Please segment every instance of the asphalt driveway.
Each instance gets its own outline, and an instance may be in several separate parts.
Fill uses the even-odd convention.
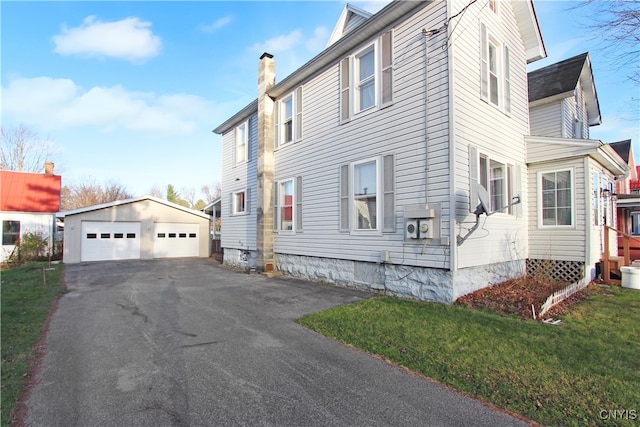
[[[305,314],[370,297],[367,293],[284,278],[268,279],[223,268],[208,259],[183,259],[79,264],[66,266],[66,282],[69,289],[53,315],[46,341],[46,353],[27,403],[26,424],[36,426],[189,426],[264,425],[285,426],[378,425],[401,426],[505,426],[525,424],[444,387],[314,333],[296,324],[293,320]]]

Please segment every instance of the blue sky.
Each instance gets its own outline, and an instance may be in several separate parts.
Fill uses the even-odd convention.
[[[118,1],[21,2],[3,1],[1,5],[1,40],[2,126],[9,128],[22,124],[54,142],[56,171],[63,176],[63,185],[91,179],[101,183],[114,179],[136,195],[148,194],[153,187],[165,188],[168,183],[180,190],[216,184],[221,179],[221,138],[211,132],[215,127],[257,97],[256,75],[259,56],[265,51],[275,55],[278,81],[323,50],[346,2],[334,1],[225,2],[219,1],[174,2]],[[591,129],[591,138],[610,142],[632,138],[637,158],[640,154],[639,87],[626,80],[627,70],[612,66],[591,36],[580,25],[588,22],[589,8],[571,9],[572,1],[537,1],[535,4],[549,58],[531,65],[533,70],[587,51],[591,53],[603,124]],[[386,3],[352,2],[356,6],[375,13]]]

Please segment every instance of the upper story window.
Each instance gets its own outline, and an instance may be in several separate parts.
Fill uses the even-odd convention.
[[[481,98],[491,104],[508,114],[511,110],[511,86],[510,53],[508,47],[500,42],[498,39],[489,32],[485,24],[481,23],[481,38],[480,42],[481,46],[480,52],[481,76]]]
[[[393,102],[393,60],[392,31],[385,33],[372,43],[357,52],[353,55],[343,59],[340,64],[340,117],[342,122],[349,121],[355,114],[374,108],[381,108]]]
[[[387,155],[383,157],[376,157],[354,162],[341,166],[340,171],[340,231],[363,232],[395,232],[394,173],[394,155]]]
[[[244,122],[235,129],[234,142],[234,165],[242,163],[248,160],[248,148],[249,144],[248,139],[248,122]]]
[[[557,171],[542,172],[538,174],[538,184],[540,201],[539,222],[542,226],[573,226],[574,222],[573,195],[573,175],[572,170],[561,170]]]
[[[640,235],[640,212],[632,212],[631,215],[631,235],[637,236]]]
[[[2,245],[18,245],[20,238],[20,221],[5,220],[7,221],[3,221]]]
[[[278,147],[293,142],[299,142],[302,138],[303,113],[302,109],[303,103],[302,93],[303,87],[298,87],[295,91],[289,94],[276,103],[276,111],[275,115],[277,120],[275,128],[276,132],[276,140]]]

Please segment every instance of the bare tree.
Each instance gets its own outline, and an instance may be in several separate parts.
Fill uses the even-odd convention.
[[[203,185],[201,189],[202,193],[205,195],[206,201],[206,202],[210,202],[216,199],[221,196],[222,191],[221,184],[222,183],[218,182],[212,185]]]
[[[610,58],[614,67],[629,68],[629,79],[640,85],[640,1],[618,0],[603,1],[599,0],[583,0],[580,4],[572,9],[584,8],[588,9],[589,23],[584,25],[588,32],[594,34],[592,38],[600,43],[600,47]]]
[[[164,199],[166,195],[158,185],[154,185],[149,191],[149,195],[162,199]]]
[[[62,188],[61,193],[61,210],[68,210],[120,200],[128,199],[133,197],[123,185],[114,181],[109,181],[102,186],[91,179],[84,179],[79,183],[71,184]]]
[[[35,132],[21,125],[16,128],[5,129],[3,126],[1,130],[0,155],[0,169],[6,170],[30,172],[42,172],[44,167],[45,162],[50,161],[53,149],[53,145],[49,138],[42,138]]]

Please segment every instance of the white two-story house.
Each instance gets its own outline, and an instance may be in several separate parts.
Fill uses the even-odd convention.
[[[278,270],[291,275],[422,299],[451,302],[461,295],[524,273],[529,252],[526,137],[529,133],[529,106],[526,65],[546,56],[532,1],[500,1],[470,2],[456,0],[424,2],[394,1],[373,16],[347,5],[325,50],[280,82],[276,82],[274,57],[266,53],[259,59],[258,99],[214,129],[223,139],[222,213],[225,217],[222,245],[226,264],[263,271]]]

